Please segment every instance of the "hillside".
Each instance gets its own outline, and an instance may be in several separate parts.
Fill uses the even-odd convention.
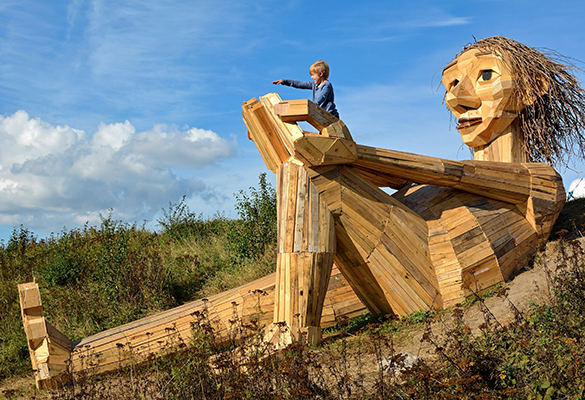
[[[295,348],[277,357],[253,359],[244,369],[230,358],[221,358],[214,374],[205,359],[219,350],[212,347],[190,349],[181,356],[153,363],[144,370],[135,369],[111,376],[104,381],[77,381],[75,393],[69,390],[56,393],[35,393],[31,374],[4,380],[0,388],[0,398],[72,398],[75,394],[82,398],[183,398],[194,393],[190,382],[197,381],[206,398],[273,398],[278,391],[285,398],[362,398],[366,395],[376,398],[476,398],[547,398],[581,398],[585,389],[581,368],[585,360],[583,345],[584,333],[585,277],[582,259],[584,241],[579,232],[583,222],[585,203],[580,200],[567,203],[554,231],[567,230],[564,240],[553,238],[544,250],[511,281],[488,296],[436,315],[421,313],[403,321],[377,321],[367,316],[326,334],[323,346],[317,349]],[[383,360],[400,360],[406,352],[423,360],[408,373],[397,376],[392,373],[380,373],[378,366]]]

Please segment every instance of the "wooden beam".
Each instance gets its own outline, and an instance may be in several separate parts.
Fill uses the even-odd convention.
[[[277,179],[278,213],[279,226],[278,235],[278,253],[276,281],[274,324],[287,323],[288,333],[298,340],[306,340],[313,345],[319,344],[320,336],[320,322],[335,252],[335,237],[333,216],[321,198],[303,166],[294,162],[287,162],[279,167]],[[280,330],[268,329],[268,335],[281,334]],[[278,343],[290,343],[292,338],[285,340],[279,338]],[[271,337],[267,337],[266,341],[274,341]],[[302,337],[303,332],[307,337]]]
[[[72,342],[54,327],[46,322],[44,318],[39,288],[35,282],[18,285],[19,296],[24,328],[26,335],[36,385],[38,389],[48,389],[57,387],[65,382],[65,374],[72,350]]]
[[[282,101],[278,104],[274,105],[273,112],[286,122],[291,122],[306,121],[314,127],[325,136],[337,137],[352,140],[349,130],[345,124],[336,117],[331,114],[311,101],[307,100],[291,100],[287,101]]]
[[[294,156],[308,166],[317,166],[354,163],[357,159],[357,152],[355,142],[349,140],[336,137],[327,137],[319,135],[306,135],[294,141]]]

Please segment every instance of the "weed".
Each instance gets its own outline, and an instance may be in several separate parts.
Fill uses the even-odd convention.
[[[25,227],[15,228],[8,242],[0,246],[0,380],[30,371],[30,361],[20,314],[17,284],[36,280],[41,290],[46,318],[68,337],[75,340],[205,296],[232,288],[272,272],[276,264],[276,224],[274,191],[266,181],[265,176],[260,176],[260,190],[253,189],[250,195],[242,191],[237,196],[241,219],[229,220],[219,213],[211,218],[205,218],[190,211],[184,198],[178,203],[171,203],[159,223],[162,229],[160,233],[150,231],[140,225],[123,223],[112,218],[111,214],[103,216],[98,226],[85,226],[51,235],[45,239],[39,239]],[[237,246],[230,244],[231,236],[241,235]]]
[[[580,241],[568,240],[568,234],[558,242],[558,268],[550,272],[551,290],[548,304],[534,304],[525,314],[516,310],[514,320],[506,324],[497,320],[485,301],[486,295],[504,297],[515,309],[504,288],[495,288],[489,293],[474,296],[474,305],[483,313],[484,321],[477,332],[472,331],[464,313],[465,304],[442,313],[420,312],[403,319],[378,319],[366,313],[354,321],[338,321],[337,337],[314,349],[298,343],[279,351],[261,344],[262,330],[254,321],[247,323],[233,319],[232,342],[228,348],[218,346],[214,339],[214,331],[205,313],[194,317],[191,341],[182,342],[169,330],[163,358],[150,357],[145,361],[132,358],[121,370],[103,376],[71,375],[70,384],[47,395],[60,399],[103,399],[107,398],[154,399],[524,399],[584,398],[585,390],[585,279],[584,252]],[[16,284],[38,278],[48,319],[72,338],[84,336],[180,303],[207,291],[219,291],[241,284],[240,279],[253,276],[255,266],[266,264],[263,274],[274,264],[273,231],[260,223],[261,216],[270,215],[270,188],[261,182],[260,189],[240,197],[242,214],[240,220],[204,219],[192,213],[183,202],[170,206],[160,234],[104,217],[100,226],[71,230],[41,241],[25,228],[15,229],[11,238],[0,250],[1,283],[0,290],[0,379],[31,369],[21,323]],[[408,368],[404,365],[405,355],[395,352],[395,341],[424,325],[423,344],[432,346],[437,356],[427,357]],[[239,234],[250,232],[253,240],[228,247],[226,228],[238,223]],[[120,343],[119,352],[132,352],[125,343]],[[15,397],[15,393],[7,390],[5,397]],[[87,357],[87,366],[97,361]]]

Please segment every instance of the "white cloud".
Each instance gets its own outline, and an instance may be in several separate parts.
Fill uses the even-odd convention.
[[[412,27],[445,27],[461,25],[466,25],[471,23],[471,17],[459,17],[445,16],[438,18],[430,18],[419,20],[412,22]]]
[[[66,126],[53,126],[39,119],[30,118],[26,112],[19,110],[11,116],[0,119],[0,159],[3,166],[24,161],[30,159],[35,159],[50,154],[59,154],[79,140],[83,140],[85,136],[84,132],[70,128]],[[26,158],[21,157],[24,152],[26,154]]]
[[[182,196],[209,198],[226,196],[213,191],[203,179],[179,177],[173,170],[178,167],[193,169],[215,164],[218,159],[234,157],[237,141],[223,139],[213,131],[191,128],[184,131],[158,124],[151,130],[138,133],[130,122],[99,125],[97,132],[90,137],[82,131],[66,126],[54,126],[36,118],[32,118],[23,110],[0,118],[0,223],[27,223],[27,227],[47,231],[59,229],[64,226],[77,226],[88,221],[94,223],[112,207],[115,217],[127,221],[149,220],[166,205]]]
[[[128,120],[123,123],[116,123],[107,125],[103,123],[100,124],[97,132],[93,135],[92,140],[93,144],[99,147],[110,147],[112,150],[117,151],[128,141],[135,132],[134,128]]]
[[[230,156],[234,149],[225,146],[224,140],[212,131],[194,128],[190,129],[185,132],[170,130],[164,125],[156,125],[153,130],[139,133],[133,141],[132,145],[133,153],[140,154],[153,160],[160,165],[187,167],[185,168],[200,167],[210,163],[217,158]],[[174,144],[181,140],[182,145],[178,147]],[[198,154],[198,157],[193,157],[193,154]]]

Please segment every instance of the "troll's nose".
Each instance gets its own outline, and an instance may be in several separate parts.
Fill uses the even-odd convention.
[[[481,105],[481,101],[476,94],[472,83],[468,78],[464,78],[448,92],[445,100],[447,105],[450,109],[459,113],[463,113],[471,109],[477,109]]]

